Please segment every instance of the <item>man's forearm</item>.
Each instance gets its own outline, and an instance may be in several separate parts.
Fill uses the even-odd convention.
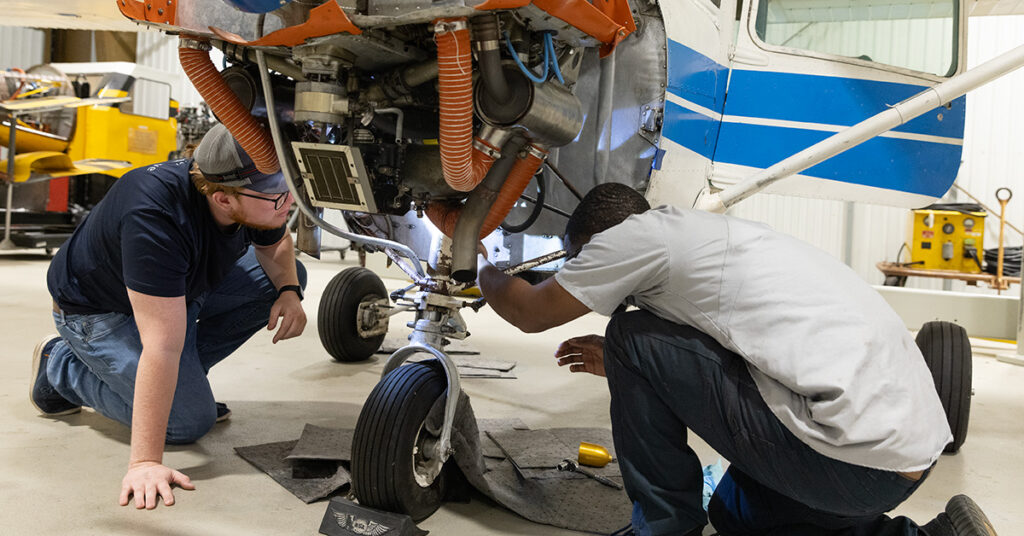
[[[535,333],[566,323],[589,312],[589,308],[563,289],[553,277],[533,286],[523,279],[507,275],[486,261],[482,259],[478,264],[478,284],[483,295],[494,310],[504,319],[524,332]]]
[[[176,386],[180,356],[180,352],[176,355],[169,352],[151,352],[143,350],[137,370],[132,416],[130,465],[142,462],[151,462],[162,463],[168,420]]]
[[[523,330],[525,328],[521,324],[521,317],[518,306],[517,294],[529,289],[531,285],[523,279],[508,275],[489,263],[481,263],[478,273],[478,284],[483,295],[487,297],[488,302],[497,314],[511,324]]]
[[[290,234],[286,232],[282,240],[272,246],[256,247],[255,251],[257,259],[276,289],[287,285],[299,285],[296,269],[294,249],[294,244]]]

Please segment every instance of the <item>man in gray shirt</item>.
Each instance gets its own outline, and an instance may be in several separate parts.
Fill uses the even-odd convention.
[[[535,286],[505,275],[482,259],[478,280],[483,293],[499,315],[525,332],[541,332],[592,311],[611,316],[605,337],[590,335],[567,340],[555,352],[560,366],[608,377],[613,434],[627,492],[634,503],[633,528],[636,534],[699,535],[709,518],[720,535],[914,535],[943,536],[996,534],[980,509],[963,494],[951,499],[945,512],[923,527],[904,517],[893,519],[883,515],[908,498],[923,481],[952,436],[924,358],[898,316],[875,291],[846,266],[821,251],[763,225],[725,216],[670,207],[650,208],[643,196],[622,184],[603,184],[590,191],[570,218],[565,237],[568,259],[557,275]],[[702,506],[702,472],[699,460],[685,442],[689,428],[732,463],[705,513]],[[622,305],[634,305],[640,310],[622,313]]]

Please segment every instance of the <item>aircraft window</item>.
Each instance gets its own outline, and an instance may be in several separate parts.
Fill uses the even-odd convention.
[[[756,34],[765,44],[861,59],[949,77],[955,72],[959,0],[762,0],[755,21]]]

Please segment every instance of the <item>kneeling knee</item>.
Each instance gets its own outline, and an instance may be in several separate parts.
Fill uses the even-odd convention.
[[[171,444],[187,444],[196,442],[210,431],[216,422],[216,416],[215,412],[208,416],[193,416],[188,419],[173,419],[168,424],[166,436],[166,443]]]

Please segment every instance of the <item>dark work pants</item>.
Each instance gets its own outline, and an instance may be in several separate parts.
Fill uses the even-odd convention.
[[[819,454],[800,441],[781,424],[764,402],[742,358],[697,329],[669,322],[643,310],[614,315],[606,331],[604,362],[611,395],[611,413],[614,441],[627,492],[643,516],[633,527],[646,525],[652,535],[683,535],[705,526],[708,520],[702,507],[702,467],[694,451],[687,444],[687,429],[692,430],[731,463],[710,502],[709,514],[712,525],[723,536],[767,535],[784,536],[836,535],[851,536],[888,536],[924,534],[914,522],[904,517],[891,519],[883,514],[907,499],[925,478],[915,483],[895,473],[848,464]]]

